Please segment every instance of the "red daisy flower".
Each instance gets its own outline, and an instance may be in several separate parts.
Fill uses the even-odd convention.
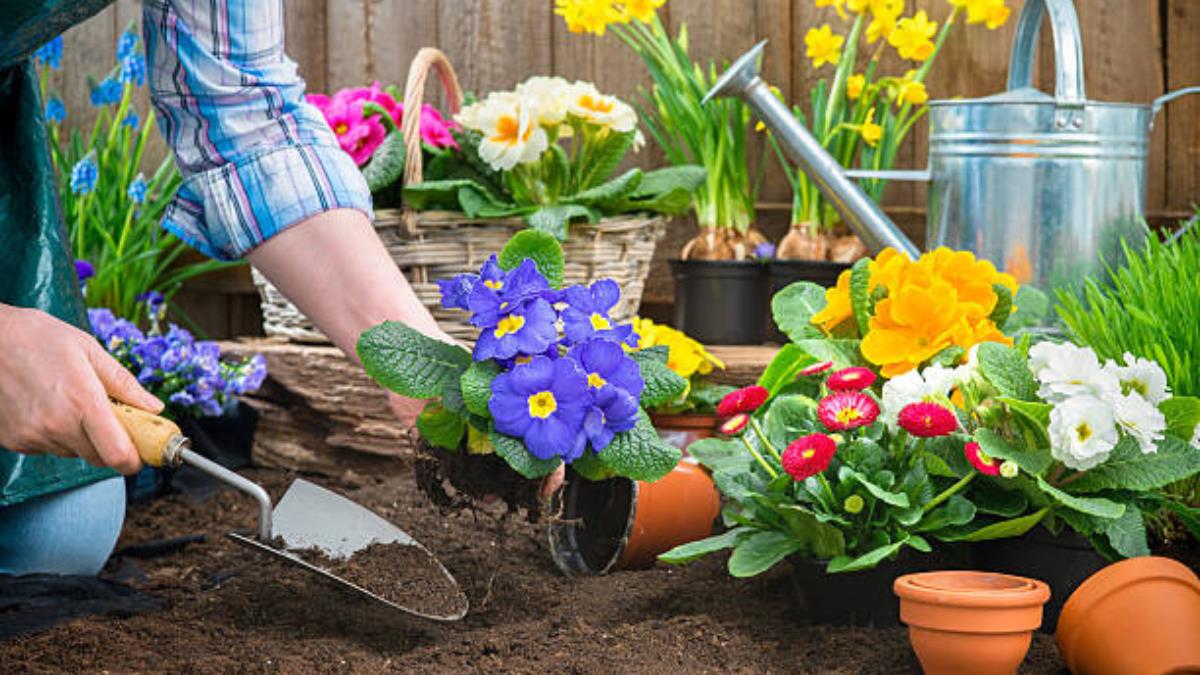
[[[822,472],[827,468],[836,452],[836,444],[834,440],[825,434],[815,433],[798,438],[788,445],[782,455],[782,464],[785,471],[795,480],[801,481]]]
[[[716,410],[719,417],[726,418],[741,413],[747,413],[752,412],[764,404],[770,393],[763,387],[755,385],[733,391],[726,395],[718,404]]]
[[[875,421],[879,414],[880,410],[876,401],[869,396],[860,392],[835,392],[820,401],[817,410],[818,417],[827,429],[831,431],[841,431],[869,425]]]
[[[902,409],[898,416],[898,424],[912,435],[920,437],[936,437],[948,435],[958,429],[958,421],[952,411],[945,407],[936,403],[922,401],[909,404]]]
[[[750,417],[748,413],[737,413],[720,424],[718,428],[721,433],[726,435],[733,436],[739,434],[749,425]]]
[[[830,375],[826,382],[826,386],[832,391],[861,391],[873,385],[877,378],[876,374],[866,367],[850,367],[838,371]]]
[[[833,367],[833,361],[825,361],[823,362],[819,362],[806,367],[799,372],[799,376],[804,376],[804,377],[816,375],[826,371]]]
[[[969,463],[977,470],[984,475],[995,476],[1000,475],[1000,463],[982,451],[980,444],[974,441],[970,441],[964,445],[964,453]]]

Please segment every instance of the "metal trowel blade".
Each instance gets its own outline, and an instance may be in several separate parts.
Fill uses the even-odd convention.
[[[435,556],[406,532],[370,510],[338,494],[302,479],[296,479],[273,509],[272,533],[275,541],[265,542],[232,531],[228,536],[237,542],[286,560],[393,607],[414,615],[437,621],[457,621],[467,614],[467,601],[456,581]],[[376,543],[414,546],[427,555],[461,596],[461,610],[450,615],[433,615],[394,603],[367,589],[350,582],[300,557],[294,552],[317,548],[330,558],[345,558]],[[276,548],[273,544],[281,540],[284,548]]]

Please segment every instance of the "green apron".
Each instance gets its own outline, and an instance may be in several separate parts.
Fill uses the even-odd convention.
[[[0,19],[0,253],[0,303],[39,309],[83,329],[87,327],[86,316],[63,224],[37,77],[30,55],[40,46],[73,25],[101,11],[112,0],[19,0],[6,3]],[[113,471],[90,466],[82,460],[43,456],[27,456],[0,449],[0,506],[80,486],[118,475]],[[45,364],[47,377],[54,377],[54,364]]]

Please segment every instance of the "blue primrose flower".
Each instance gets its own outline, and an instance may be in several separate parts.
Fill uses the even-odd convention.
[[[120,102],[123,92],[121,83],[109,77],[102,81],[90,91],[90,101],[92,105],[97,107],[105,105],[116,104]]]
[[[63,37],[59,35],[35,51],[34,55],[37,60],[55,70],[60,69],[63,50]]]
[[[94,153],[90,153],[78,161],[72,168],[70,179],[70,186],[74,194],[80,195],[89,194],[94,190],[98,176],[98,168],[95,162]]]
[[[540,298],[535,298],[531,301],[506,308],[506,314],[498,309],[490,314],[496,318],[490,325],[481,325],[482,330],[473,352],[473,360],[480,361],[491,359],[510,359],[520,355],[540,355],[550,349],[556,341],[558,336],[556,325],[557,315],[550,303]]]
[[[591,444],[593,451],[598,453],[608,446],[616,434],[632,429],[637,423],[639,406],[636,398],[626,391],[614,386],[602,387],[595,393],[593,406],[588,412],[584,422],[584,432]]]
[[[117,60],[123,60],[135,54],[138,43],[138,35],[131,30],[126,30],[119,36],[116,47],[116,56]]]
[[[501,280],[488,279],[488,268],[492,260],[485,264],[479,283],[474,284],[467,298],[468,309],[473,313],[470,323],[481,328],[494,325],[504,316],[525,303],[539,298],[550,303],[557,301],[557,293],[550,289],[548,281],[538,270],[535,263],[530,259],[525,259],[517,267],[503,275]]]
[[[569,463],[583,454],[587,440],[581,428],[591,404],[586,375],[573,359],[552,360],[538,355],[528,363],[498,375],[493,381],[489,408],[498,432],[523,440],[525,446],[532,455],[543,460],[558,457]]]
[[[45,116],[48,121],[54,123],[61,123],[66,119],[67,111],[63,102],[58,96],[51,96],[45,106]]]
[[[138,54],[134,54],[122,60],[121,67],[118,77],[118,81],[123,84],[132,84],[138,86],[144,85],[146,74],[146,65],[145,58]]]
[[[587,375],[589,387],[596,391],[609,387],[620,388],[636,398],[640,397],[645,385],[637,362],[627,355],[620,344],[606,339],[593,339],[573,346],[566,355],[577,362]]]
[[[497,256],[493,253],[483,265],[479,274],[470,273],[457,275],[450,279],[438,279],[437,283],[442,295],[442,307],[449,309],[470,310],[468,299],[475,286],[481,283],[494,292],[499,292],[504,289],[506,279],[509,275],[498,264]]]
[[[614,325],[609,318],[609,311],[618,303],[620,296],[620,288],[612,279],[601,279],[593,283],[591,287],[575,286],[565,289],[562,294],[562,300],[568,305],[562,310],[563,328],[568,344],[575,344],[596,337],[600,337],[637,346],[637,337],[629,325]]]

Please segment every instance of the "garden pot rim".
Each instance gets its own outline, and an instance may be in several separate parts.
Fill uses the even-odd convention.
[[[1200,578],[1185,565],[1173,559],[1160,556],[1141,556],[1120,561],[1107,566],[1084,581],[1065,603],[1059,623],[1058,641],[1069,649],[1069,645],[1084,629],[1088,623],[1087,619],[1098,604],[1108,597],[1128,587],[1151,580],[1173,581],[1191,589],[1198,597],[1200,604]]]
[[[769,265],[773,267],[810,267],[829,270],[838,269],[842,270],[849,269],[854,265],[850,263],[843,263],[830,260],[816,259],[782,258],[774,258],[769,261]]]
[[[758,267],[765,270],[767,266],[762,261],[748,258],[739,260],[733,259],[720,259],[716,260],[672,258],[667,261],[673,267],[694,266],[701,267],[708,266],[721,268],[722,267],[733,269]]]
[[[1040,607],[1049,600],[1051,593],[1048,585],[1039,580],[998,573],[961,570],[941,570],[904,575],[896,579],[893,586],[894,592],[903,601],[946,606],[985,609]]]

